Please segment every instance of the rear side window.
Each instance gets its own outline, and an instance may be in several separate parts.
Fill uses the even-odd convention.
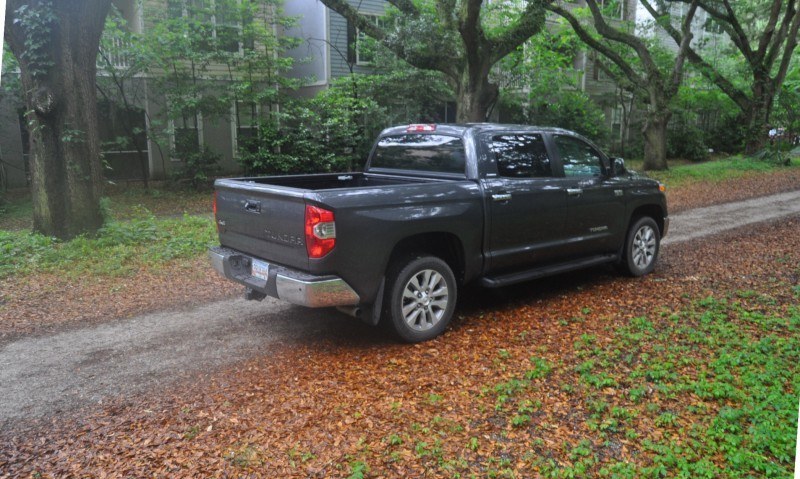
[[[538,134],[513,134],[511,135],[501,135],[492,137],[490,148],[495,156],[499,175],[503,177],[516,177],[520,178],[541,177],[552,177],[550,160],[542,136]]]
[[[459,137],[431,134],[402,134],[384,137],[380,139],[370,163],[370,168],[383,168],[465,174],[465,152],[463,142]]]

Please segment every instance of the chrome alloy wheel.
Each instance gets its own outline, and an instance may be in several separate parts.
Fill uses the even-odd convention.
[[[653,262],[657,246],[656,234],[653,228],[649,225],[645,224],[640,227],[636,232],[633,239],[632,246],[631,257],[636,267],[643,270],[649,266]]]
[[[424,269],[413,275],[406,284],[403,291],[402,312],[405,321],[410,328],[417,331],[425,331],[435,326],[443,317],[447,308],[449,299],[447,284],[443,276],[433,269]]]

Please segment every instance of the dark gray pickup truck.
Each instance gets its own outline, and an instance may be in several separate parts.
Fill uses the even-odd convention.
[[[266,295],[309,307],[336,307],[375,325],[383,318],[404,341],[416,342],[434,338],[445,329],[453,314],[459,286],[472,281],[493,288],[604,263],[614,263],[627,273],[637,277],[652,271],[669,224],[664,189],[658,182],[625,170],[623,161],[609,158],[584,137],[562,129],[500,124],[396,126],[381,132],[362,173],[223,179],[215,181],[214,211],[221,245],[210,250],[210,262],[219,273],[246,286],[246,298],[262,300]]]

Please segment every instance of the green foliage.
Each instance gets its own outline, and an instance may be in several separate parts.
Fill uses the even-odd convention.
[[[533,99],[527,102],[514,93],[509,93],[502,97],[500,105],[503,112],[502,120],[512,123],[529,124],[541,126],[551,126],[573,130],[601,144],[607,140],[609,132],[605,127],[605,115],[599,106],[595,103],[583,92],[571,90],[555,92],[552,97]]]
[[[800,310],[792,306],[764,309],[764,305],[777,305],[776,300],[766,295],[743,292],[730,298],[706,297],[672,316],[659,318],[640,318],[615,331],[612,342],[599,348],[579,343],[578,353],[590,354],[592,359],[577,369],[580,374],[597,373],[599,365],[607,364],[600,372],[612,375],[636,394],[658,391],[658,395],[642,411],[662,432],[656,440],[652,436],[642,442],[650,461],[631,467],[613,463],[601,469],[601,475],[611,477],[786,477],[791,474],[797,419],[797,388],[800,382]],[[589,401],[591,414],[587,424],[606,436],[614,434],[619,423],[633,417],[630,410],[609,406],[599,401]],[[662,410],[660,404],[669,404],[669,410]]]
[[[292,65],[292,59],[283,53],[298,44],[298,39],[276,33],[296,24],[296,19],[282,15],[279,0],[217,0],[213,2],[173,1],[150,5],[144,10],[148,27],[143,35],[132,33],[119,13],[113,10],[107,22],[100,64],[110,73],[99,82],[112,81],[117,94],[106,94],[108,99],[125,103],[138,93],[126,80],[140,74],[148,74],[151,79],[150,101],[161,99],[165,118],[150,118],[148,134],[162,151],[168,150],[161,145],[175,144],[171,156],[183,162],[175,173],[196,186],[205,183],[208,177],[217,173],[218,154],[199,144],[199,117],[205,123],[231,120],[231,110],[237,131],[253,129],[263,123],[279,122],[282,118],[273,116],[274,106],[283,104],[286,96],[299,82],[284,74]],[[127,67],[121,69],[104,60],[124,57]],[[100,91],[109,90],[106,84]]]
[[[212,220],[204,217],[188,216],[181,218],[158,219],[146,210],[141,209],[135,218],[128,221],[110,221],[93,237],[81,236],[65,242],[31,232],[0,230],[0,277],[29,274],[42,271],[75,276],[87,275],[106,276],[117,276],[129,274],[144,266],[157,269],[170,260],[194,258],[216,242],[216,234]]]
[[[724,159],[710,161],[691,165],[682,165],[676,166],[667,171],[648,173],[654,178],[665,183],[668,187],[681,185],[694,182],[720,183],[730,179],[740,177],[745,174],[753,172],[768,172],[776,168],[775,165],[750,157],[735,156]]]
[[[186,179],[193,188],[198,189],[209,186],[210,179],[220,171],[219,161],[221,160],[221,155],[213,152],[205,145],[196,151],[183,155],[182,162],[180,166],[172,172],[175,179]]]
[[[579,77],[575,73],[572,63],[580,48],[580,41],[571,29],[563,28],[544,32],[528,40],[524,47],[502,61],[497,80],[502,88],[499,103],[501,121],[505,122],[559,127],[574,130],[600,143],[604,142],[608,135],[605,125],[605,117],[600,107],[588,97],[586,93],[577,89]]]
[[[709,154],[708,149],[704,141],[704,136],[703,132],[698,125],[698,115],[690,111],[681,109],[674,111],[669,126],[667,134],[667,157],[675,159],[680,158],[696,162],[708,159]]]
[[[58,22],[51,0],[42,0],[35,5],[31,4],[24,4],[13,11],[12,22],[21,27],[24,35],[24,50],[21,54],[19,60],[25,63],[27,73],[34,78],[45,75],[55,63],[48,50],[48,45],[51,41],[53,28]]]
[[[376,136],[385,127],[397,124],[436,120],[435,105],[441,104],[449,93],[438,75],[406,67],[390,72],[370,75],[356,74],[335,80],[330,87],[310,99],[295,99],[284,103],[282,113],[260,123],[255,136],[241,145],[239,161],[249,174],[321,173],[352,170],[363,165]]]

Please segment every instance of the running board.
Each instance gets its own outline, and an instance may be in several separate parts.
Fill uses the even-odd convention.
[[[575,261],[550,265],[534,269],[493,277],[485,277],[480,280],[481,285],[488,288],[497,288],[562,273],[585,268],[615,261],[619,258],[614,254],[606,254],[585,258]]]

